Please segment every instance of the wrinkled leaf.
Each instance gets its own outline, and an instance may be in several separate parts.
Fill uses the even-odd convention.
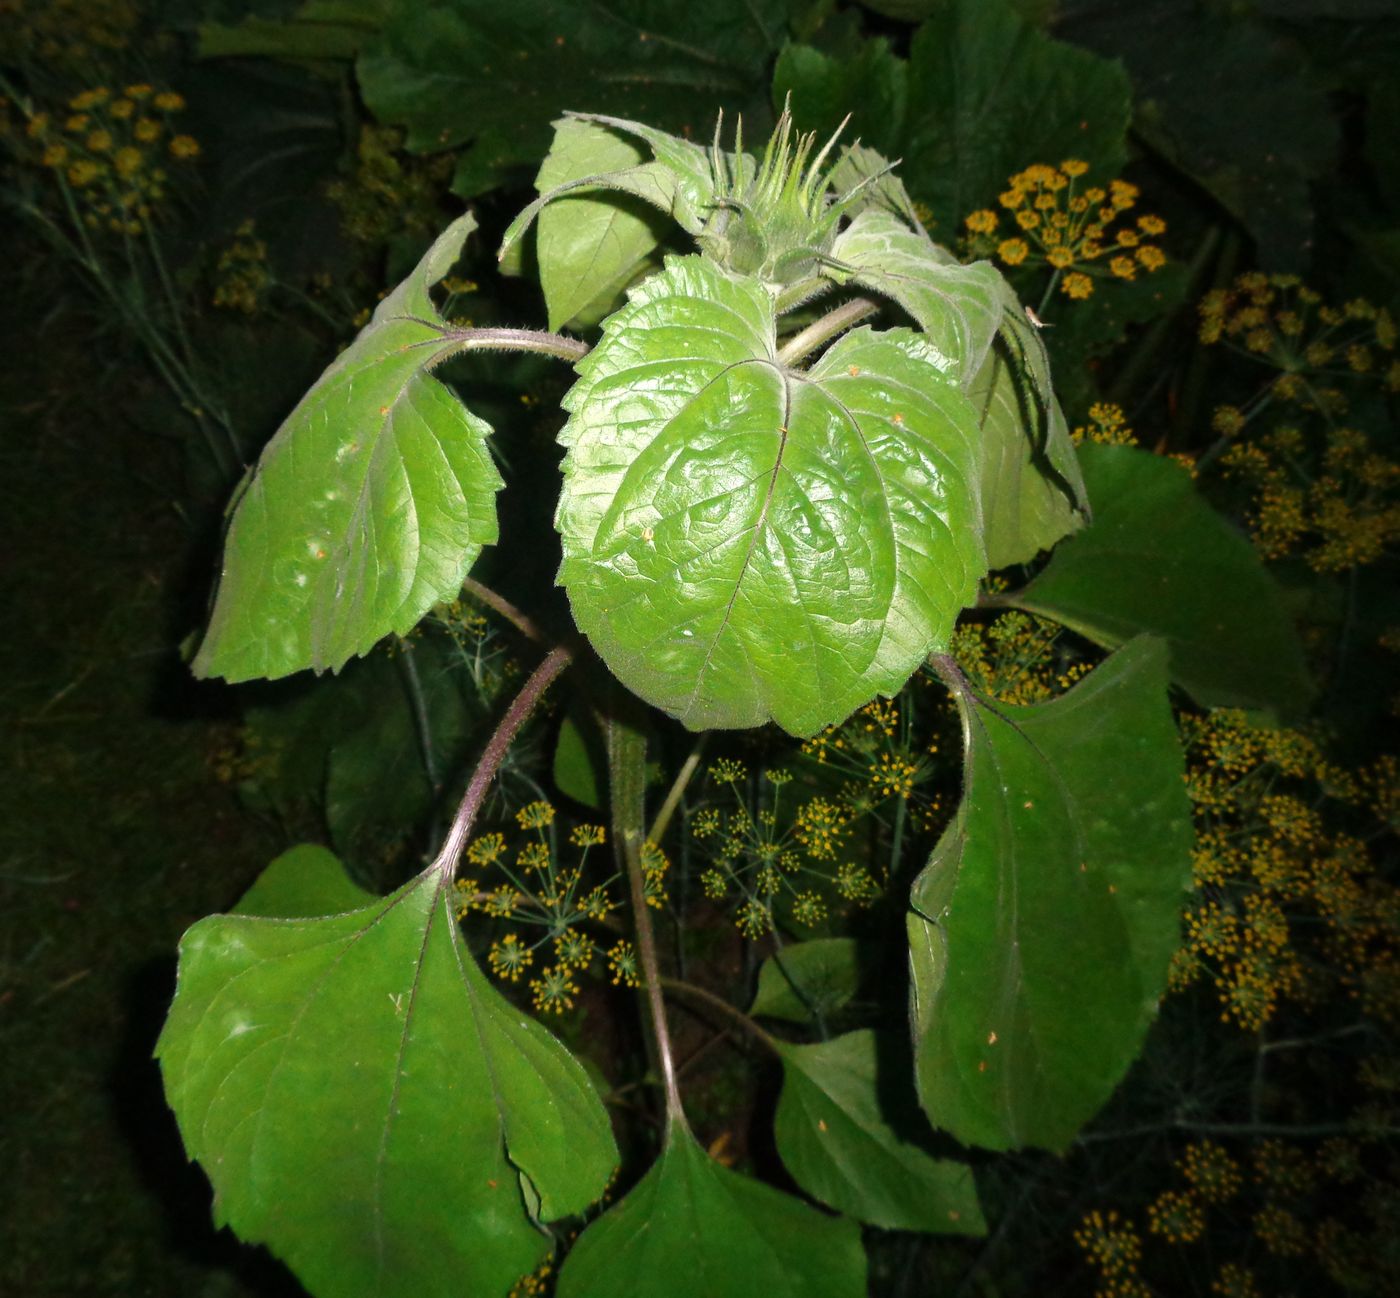
[[[376,900],[374,895],[353,882],[341,861],[325,847],[315,844],[301,844],[286,851],[272,861],[240,900],[233,914],[288,919],[338,914],[368,906]]]
[[[920,1146],[902,1137],[882,1113],[877,1074],[877,1037],[866,1029],[812,1045],[782,1044],[778,1050],[784,1066],[784,1082],[774,1122],[778,1152],[797,1184],[814,1198],[865,1223],[891,1229],[978,1235],[986,1233],[971,1167],[955,1160],[935,1159]]]
[[[894,300],[910,314],[940,356],[946,358],[945,370],[956,375],[965,389],[982,367],[1001,323],[1003,311],[1002,277],[989,262],[963,265],[934,245],[921,228],[917,231],[887,211],[868,209],[858,214],[836,241],[831,256],[844,267],[831,275],[840,282],[848,280]]]
[[[858,989],[860,970],[857,942],[851,938],[822,938],[784,946],[779,955],[766,957],[759,969],[756,992],[748,1013],[804,1024],[810,1021],[813,1009],[822,1016],[836,1013],[853,999]]]
[[[672,1123],[661,1158],[628,1195],[586,1228],[568,1254],[559,1278],[558,1298],[720,1298],[757,1293],[769,1298],[861,1298],[866,1293],[866,1265],[858,1227],[851,1221],[831,1218],[797,1199],[727,1169],[710,1159],[683,1125]]]
[[[560,436],[568,451],[558,517],[565,557],[560,572],[578,623],[615,674],[641,697],[695,728],[752,726],[771,719],[798,735],[842,719],[878,692],[894,693],[926,654],[945,643],[984,570],[976,480],[975,414],[926,343],[910,331],[856,331],[838,340],[809,372],[792,372],[777,363],[772,301],[760,284],[693,257],[669,259],[665,270],[632,289],[628,304],[608,320],[602,340],[578,365],[580,378],[563,403],[572,415]]]
[[[1093,524],[1058,550],[1045,570],[1013,599],[1018,606],[1056,620],[1104,646],[1115,647],[1143,630],[1165,638],[1169,648],[1172,678],[1204,706],[1271,707],[1294,714],[1306,705],[1311,689],[1300,644],[1277,587],[1249,543],[1198,495],[1187,472],[1178,464],[1137,449],[1086,444],[1079,452],[1096,515]]]
[[[766,109],[766,65],[785,36],[786,7],[782,0],[719,0],[700,6],[685,0],[597,0],[585,7],[562,0],[396,0],[381,39],[362,54],[356,70],[366,103],[379,120],[406,127],[408,147],[418,151],[463,150],[453,189],[468,197],[501,182],[512,168],[533,165],[548,149],[551,122],[567,109],[615,113],[708,138],[718,109],[743,111],[751,123]]]
[[[428,292],[453,264],[475,220],[464,215],[443,233],[410,277],[385,298],[354,342],[328,367],[266,447],[230,524],[216,605],[194,666],[196,674],[238,680],[281,677],[306,668],[339,670],[351,657],[366,653],[387,633],[407,634],[434,603],[455,596],[480,549],[498,536],[494,497],[502,482],[486,447],[490,428],[474,416],[429,372],[455,345]]]
[[[564,196],[545,206],[538,216],[537,257],[551,331],[576,320],[585,325],[594,324],[618,304],[627,285],[649,262],[666,229],[661,216],[636,197],[636,186],[650,180],[656,187],[655,205],[669,207],[670,176],[659,163],[644,161],[644,150],[620,134],[597,123],[572,117],[556,122],[554,142],[536,179],[536,189],[545,196],[560,186],[592,176],[628,171],[624,193],[587,192]]]
[[[431,870],[390,896],[346,914],[317,919],[214,916],[195,925],[183,938],[175,1002],[157,1048],[168,1096],[190,1156],[202,1164],[214,1185],[216,1222],[282,1256],[309,1290],[326,1298],[503,1293],[551,1248],[527,1213],[527,1201],[546,1220],[579,1212],[600,1195],[617,1160],[607,1117],[581,1066],[541,1027],[495,992],[462,946],[447,882]]]
[[[1136,1054],[1164,990],[1168,965],[1179,941],[1178,912],[1190,875],[1191,822],[1182,755],[1166,693],[1166,653],[1160,641],[1144,636],[1125,646],[1067,694],[1049,703],[1018,707],[960,699],[967,741],[962,806],[912,888],[909,922],[914,990],[912,1010],[920,1098],[932,1122],[967,1143],[999,1149],[1030,1145],[1061,1151],[1110,1094]]]

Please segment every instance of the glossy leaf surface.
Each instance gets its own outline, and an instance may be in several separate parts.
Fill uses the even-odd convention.
[[[410,631],[433,604],[456,594],[481,548],[498,537],[494,495],[502,483],[485,444],[491,430],[428,371],[454,347],[450,329],[437,312],[428,291],[451,268],[475,222],[465,215],[445,231],[412,274],[379,305],[370,321],[300,401],[264,451],[230,524],[215,609],[194,665],[195,674],[238,681],[258,677],[277,678],[306,668],[337,670],[353,656],[365,654],[385,635]]]
[[[775,1118],[775,1133],[779,1155],[799,1186],[815,1198],[863,1222],[885,1228],[941,1233],[984,1234],[985,1226],[971,1169],[966,1163],[934,1158],[919,1145],[901,1137],[882,1112],[877,1065],[877,1039],[873,1032],[864,1029],[812,1045],[781,1045],[784,1081]]]
[[[946,369],[966,388],[983,364],[1002,319],[1001,276],[989,262],[963,265],[935,246],[922,230],[916,231],[889,212],[873,208],[860,212],[835,243],[831,256],[853,270],[849,277],[860,286],[893,299],[909,313],[936,351],[946,359]]]
[[[1168,964],[1179,942],[1178,910],[1190,876],[1191,820],[1183,781],[1184,763],[1167,697],[1165,648],[1144,636],[1125,646],[1067,694],[1049,703],[1017,707],[962,700],[966,741],[964,796],[959,810],[913,887],[909,920],[917,1081],[930,1120],[966,1143],[1004,1149],[1027,1144],[1060,1151],[1108,1097],[1135,1056],[1164,989]]]
[[[661,1158],[627,1196],[585,1229],[567,1256],[559,1278],[558,1298],[728,1298],[732,1295],[762,1294],[767,1298],[859,1298],[866,1293],[866,1265],[858,1227],[851,1221],[832,1218],[795,1198],[721,1166],[709,1158],[685,1127],[672,1123]]]
[[[1202,706],[1272,707],[1291,714],[1305,706],[1311,692],[1300,643],[1275,585],[1250,544],[1199,496],[1187,472],[1175,462],[1136,449],[1088,444],[1079,451],[1096,516],[1092,525],[1056,552],[1047,568],[1014,600],[1021,607],[1059,621],[1102,645],[1113,647],[1144,631],[1163,637],[1169,646],[1171,675]]]
[[[448,887],[431,870],[392,895],[349,913],[314,919],[218,915],[197,923],[182,939],[176,999],[157,1049],[169,1098],[190,1156],[201,1163],[215,1186],[215,1220],[284,1258],[309,1290],[325,1298],[505,1293],[550,1247],[527,1213],[527,1203],[545,1220],[579,1212],[600,1195],[617,1159],[607,1117],[581,1066],[542,1028],[506,1002],[488,983],[462,945]]]
[[[926,343],[911,331],[856,331],[838,340],[808,372],[778,364],[772,301],[761,285],[693,257],[670,259],[665,270],[638,285],[579,368],[580,379],[564,400],[571,417],[560,436],[568,450],[558,520],[565,555],[560,574],[579,624],[613,672],[641,697],[696,728],[752,726],[771,719],[797,735],[839,720],[878,692],[895,692],[926,654],[944,644],[984,570],[976,478],[976,416]]]
[[[813,1009],[823,1016],[835,1013],[851,1001],[857,992],[860,974],[859,955],[856,940],[848,938],[824,938],[786,945],[778,955],[767,957],[760,966],[755,995],[748,1013],[803,1024],[810,1022]]]

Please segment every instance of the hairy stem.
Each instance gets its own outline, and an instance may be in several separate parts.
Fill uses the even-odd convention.
[[[438,361],[462,353],[484,350],[502,350],[541,353],[572,362],[582,359],[590,350],[589,344],[546,331],[494,327],[489,328],[449,329],[443,331],[442,337],[452,345],[439,354]]]
[[[686,1123],[678,1087],[674,1057],[665,1010],[656,941],[645,894],[645,882],[641,859],[644,827],[645,739],[640,730],[615,714],[607,719],[607,736],[614,850],[629,880],[634,925],[652,1031],[657,1066],[665,1090],[668,1125]]]
[[[545,658],[527,680],[503,716],[477,764],[444,843],[430,868],[438,870],[444,885],[453,878],[488,788],[518,731],[539,699],[573,658],[572,649],[558,645]]]
[[[538,643],[547,643],[547,638],[536,622],[512,603],[495,591],[469,576],[463,583],[463,590],[480,603],[498,613],[528,640]]]
[[[735,1024],[773,1053],[779,1053],[779,1043],[752,1018],[726,1001],[701,987],[678,979],[662,978],[661,985],[665,991],[716,1012],[728,1022]]]
[[[789,366],[797,363],[828,341],[879,310],[879,304],[867,298],[855,298],[834,309],[794,335],[780,348],[776,358],[779,364]]]

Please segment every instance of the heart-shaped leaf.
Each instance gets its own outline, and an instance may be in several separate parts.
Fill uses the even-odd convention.
[[[857,942],[849,938],[824,938],[786,945],[778,955],[767,957],[760,966],[756,991],[748,1013],[805,1024],[811,1020],[813,1011],[822,1015],[833,1014],[854,999],[859,983],[860,969]]]
[[[832,247],[832,257],[842,268],[828,273],[835,279],[848,280],[894,300],[907,311],[945,362],[945,368],[966,388],[980,370],[1000,326],[1003,312],[1002,277],[989,262],[963,265],[935,245],[921,229],[917,231],[888,211],[869,207],[858,214]]]
[[[729,1170],[710,1159],[682,1123],[671,1123],[662,1157],[627,1196],[585,1229],[567,1256],[559,1278],[558,1298],[727,1298],[760,1293],[767,1298],[861,1298],[866,1292],[866,1265],[858,1227],[849,1220],[831,1218],[795,1198]]]
[[[961,696],[966,742],[964,801],[912,889],[910,927],[917,1076],[922,1103],[934,1123],[964,1141],[1000,1150],[1026,1144],[1061,1150],[1111,1092],[1134,1057],[1164,989],[1168,963],[1179,942],[1179,909],[1190,876],[1191,818],[1183,781],[1184,761],[1167,698],[1166,654],[1163,642],[1142,636],[1120,650],[1066,695],[1044,704],[1014,708]]]
[[[481,548],[498,537],[494,496],[502,483],[486,445],[491,429],[469,412],[429,371],[455,348],[454,335],[431,300],[428,290],[450,270],[475,222],[470,215],[459,218],[440,236],[411,275],[382,302],[354,342],[330,365],[272,438],[240,499],[228,532],[221,581],[210,625],[194,663],[195,674],[239,681],[257,677],[277,678],[307,668],[336,670],[390,633],[407,634],[435,602],[455,596]]]
[[[1134,448],[1087,444],[1079,450],[1096,512],[1093,524],[1055,553],[1046,569],[1013,599],[1018,606],[1051,618],[1110,648],[1143,631],[1164,637],[1169,648],[1172,677],[1203,706],[1272,707],[1291,715],[1305,706],[1312,692],[1300,641],[1284,607],[1278,587],[1250,545],[1199,495],[1186,471],[1177,463]]]
[[[779,1054],[784,1066],[784,1082],[775,1118],[775,1134],[779,1155],[799,1186],[815,1198],[866,1223],[889,1229],[980,1235],[986,1230],[971,1169],[966,1163],[936,1158],[898,1133],[883,1113],[877,1075],[877,1039],[874,1032],[863,1030],[811,1045],[780,1044]]]
[[[326,1298],[416,1298],[505,1291],[547,1253],[551,1243],[533,1221],[579,1213],[601,1194],[617,1159],[607,1117],[582,1068],[547,1032],[495,992],[463,947],[446,879],[433,869],[390,896],[348,913],[320,918],[210,917],[191,928],[182,941],[176,998],[157,1049],[169,1098],[190,1156],[202,1163],[215,1188],[215,1219],[284,1258],[309,1290]],[[264,891],[286,898],[276,881]]]
[[[568,450],[557,520],[565,552],[560,574],[578,623],[615,674],[640,696],[695,728],[752,726],[773,719],[796,735],[843,719],[878,692],[894,693],[925,655],[945,644],[985,569],[980,531],[975,413],[925,341],[909,330],[846,334],[807,372],[779,363],[772,300],[762,285],[696,257],[668,259],[666,269],[637,286],[578,368],[581,377],[564,401],[572,416],[560,435]]]

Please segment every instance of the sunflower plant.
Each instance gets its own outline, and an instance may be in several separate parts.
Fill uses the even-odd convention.
[[[976,1234],[983,1221],[965,1148],[1063,1150],[1116,1088],[1164,996],[1192,865],[1192,814],[1169,692],[1175,685],[1202,705],[1288,709],[1308,693],[1299,648],[1255,553],[1200,500],[1183,468],[1130,446],[1072,441],[1036,325],[996,267],[933,243],[890,163],[864,148],[798,135],[786,115],[758,155],[717,133],[708,148],[636,122],[578,113],[559,120],[532,202],[506,232],[501,257],[538,268],[548,329],[477,327],[447,317],[435,295],[477,227],[469,214],[451,224],[287,417],[237,495],[196,675],[242,681],[338,670],[469,596],[518,631],[526,661],[430,862],[385,897],[363,890],[324,847],[300,846],[274,861],[233,913],[203,919],[182,940],[178,989],[157,1053],[188,1151],[211,1177],[217,1220],[282,1257],[314,1295],[503,1295],[553,1284],[568,1298],[866,1292],[863,1227]],[[506,536],[507,554],[555,543],[573,625],[550,634],[547,591],[522,609],[470,575],[484,547],[501,544],[492,428],[440,376],[448,359],[476,351],[534,353],[571,366],[554,537]],[[732,1168],[695,1137],[670,1017],[679,1003],[738,1028],[782,1070],[773,1137],[786,1188]],[[569,689],[575,703],[557,727],[559,749],[599,754],[573,796],[598,799],[598,823],[565,824],[543,789],[501,833],[483,823],[489,788],[543,697]],[[758,994],[747,1009],[697,983],[656,936],[661,913],[682,929],[716,922],[759,944]],[[651,1067],[615,1084],[586,1018],[558,1039],[594,968],[611,998],[635,986]],[[792,769],[719,758],[687,794],[707,734],[762,727],[805,741]],[[1127,197],[1083,193],[1104,232],[1082,229],[1064,168],[1075,258],[1104,256]],[[1061,190],[1030,173],[1007,210],[1050,213]],[[944,766],[961,773],[961,800],[945,807],[928,782]],[[893,916],[894,928],[835,929],[841,914]],[[684,730],[701,736],[673,770],[668,757]],[[872,933],[887,976],[863,979]],[[925,828],[939,837],[915,862],[909,846]]]

